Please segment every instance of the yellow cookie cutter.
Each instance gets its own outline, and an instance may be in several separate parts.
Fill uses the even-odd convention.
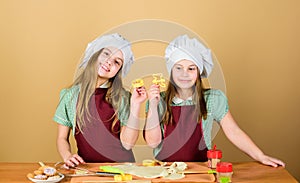
[[[134,88],[138,88],[144,86],[144,82],[143,79],[137,79],[133,81],[132,82],[132,87]]]
[[[152,76],[154,79],[153,78],[152,83],[156,84],[162,87],[166,87],[166,83],[164,77],[163,79],[163,74],[162,73],[158,73],[156,74],[152,74]]]

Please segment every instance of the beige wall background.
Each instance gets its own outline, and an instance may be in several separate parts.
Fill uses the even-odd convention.
[[[299,73],[300,63],[300,23],[300,0],[243,0],[211,1],[205,0],[165,1],[155,0],[149,1],[131,0],[125,1],[119,0],[105,1],[99,0],[75,1],[67,0],[63,1],[55,0],[1,0],[0,5],[0,17],[1,21],[0,38],[0,78],[1,82],[0,99],[0,120],[1,124],[0,137],[0,162],[35,162],[40,161],[51,162],[60,160],[55,144],[56,132],[56,125],[52,119],[59,97],[59,91],[70,84],[73,78],[76,67],[88,42],[111,29],[125,23],[138,20],[149,19],[155,19],[174,22],[190,29],[202,37],[213,51],[217,57],[223,72],[226,84],[226,90],[231,110],[240,127],[245,130],[261,149],[268,154],[280,158],[286,162],[288,170],[300,181],[300,167],[298,157],[300,153],[299,113],[300,99]],[[247,161],[252,160],[240,151],[227,140],[220,130],[214,141],[223,152],[225,161]],[[150,54],[163,55],[164,46],[158,46],[150,44],[140,45],[136,44],[133,48],[137,59]],[[133,68],[131,72],[148,68],[140,66],[142,68]],[[166,67],[162,61],[158,67]],[[138,145],[145,143],[140,139]]]

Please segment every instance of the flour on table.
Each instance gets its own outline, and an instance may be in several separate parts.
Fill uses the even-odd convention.
[[[180,179],[185,177],[184,173],[177,173],[183,171],[187,168],[187,164],[183,162],[174,162],[169,166],[163,167],[165,166],[139,166],[131,164],[126,164],[113,166],[121,170],[126,174],[129,174],[134,175],[138,177],[147,178],[157,178],[161,177],[167,179],[172,179],[172,180],[176,179]]]

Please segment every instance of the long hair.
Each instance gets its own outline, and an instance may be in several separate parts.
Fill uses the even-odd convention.
[[[101,49],[93,54],[88,62],[86,67],[84,69],[78,76],[75,80],[71,87],[78,85],[80,86],[80,91],[76,108],[76,123],[79,130],[81,133],[83,128],[90,119],[93,118],[90,112],[89,107],[89,103],[95,91],[98,76],[97,67],[98,62],[98,57],[104,49]],[[117,112],[118,114],[118,109],[120,105],[120,99],[123,94],[125,90],[123,89],[122,78],[122,66],[115,77],[108,79],[112,83],[108,89],[107,93],[105,98],[107,102],[111,104],[115,110],[115,112],[111,119],[114,119],[112,125],[112,130],[118,121]]]
[[[200,74],[198,72],[198,77],[193,88],[193,101],[195,101],[195,105],[193,113],[199,114],[198,115],[198,119],[197,117],[199,124],[201,118],[206,119],[207,117],[207,113],[206,102],[204,98],[204,93],[207,89],[204,88],[201,78]],[[166,110],[164,115],[162,119],[162,123],[166,125],[171,124],[173,123],[172,112],[172,100],[175,96],[177,92],[177,87],[178,87],[175,83],[172,76],[172,72],[171,71],[171,75],[166,92],[165,98],[164,100],[166,104]]]

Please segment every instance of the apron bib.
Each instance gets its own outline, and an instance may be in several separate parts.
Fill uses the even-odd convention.
[[[115,126],[112,132],[111,128],[113,120],[111,118],[115,111],[111,105],[105,101],[105,97],[107,90],[106,88],[97,88],[94,96],[93,96],[89,105],[91,116],[89,120],[84,128],[82,133],[76,128],[75,138],[77,143],[78,153],[86,162],[135,162],[134,156],[132,150],[126,150],[122,145],[120,139],[120,122],[119,120]]]
[[[207,148],[204,141],[202,127],[202,120],[199,124],[197,121],[198,114],[194,112],[194,105],[189,106],[172,106],[172,115],[173,121],[172,125],[165,125],[164,128],[165,129],[164,138],[162,144],[162,148],[156,158],[162,161],[177,161],[194,162],[192,161],[202,162],[207,161]],[[201,147],[206,146],[200,150],[200,144]]]

